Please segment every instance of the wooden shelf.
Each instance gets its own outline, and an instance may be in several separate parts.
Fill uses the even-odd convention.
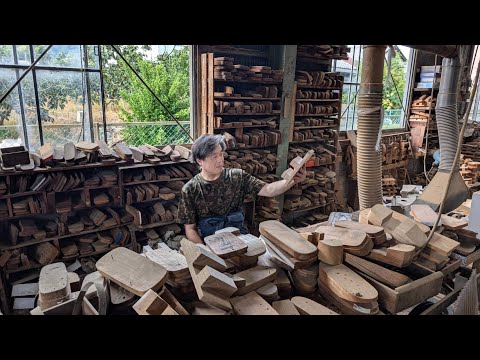
[[[20,215],[14,216],[0,217],[0,221],[11,220],[20,219],[28,217],[33,217],[44,216],[51,215],[49,216],[57,215],[54,213],[36,213],[34,214],[30,214]]]
[[[263,84],[278,85],[283,83],[283,80],[279,81],[281,80],[270,81],[263,79],[255,80],[251,79],[245,80],[233,80],[217,79],[213,79],[215,83],[216,82],[233,83],[237,83],[256,84]]]
[[[239,114],[235,113],[214,113],[214,116],[278,116],[280,115],[280,111],[276,113],[243,113]]]
[[[112,250],[117,247],[109,247],[105,249],[87,254],[81,255],[66,259],[60,258],[56,259],[51,263],[61,262],[68,261],[66,262],[72,261],[75,259],[77,259],[85,257],[98,255],[106,253]],[[16,273],[18,272],[30,270],[40,268],[42,268],[44,265],[38,263],[34,263],[33,265],[27,268],[24,267],[15,269],[6,269],[4,270],[6,274]],[[131,248],[130,244],[129,246],[124,246],[127,248]],[[116,246],[119,247],[121,246]]]
[[[154,227],[164,226],[177,223],[176,220],[171,220],[173,221],[163,222],[158,222],[142,225],[132,225],[133,228],[137,231],[141,231],[147,229],[156,228]]]
[[[134,202],[131,203],[133,204],[129,204],[127,205],[131,205],[147,203],[158,201],[165,202],[173,201],[178,199],[177,195],[181,195],[181,191],[175,191],[171,193],[174,193],[176,197],[172,199],[167,200],[159,198],[160,197],[148,200],[143,200],[139,202],[138,201]]]
[[[107,167],[118,166],[127,163],[123,160],[113,164],[95,163],[89,163],[80,165],[76,165],[60,167],[55,167],[39,168],[37,167],[32,170],[17,171],[7,172],[0,172],[0,176],[13,175],[34,175],[38,173],[59,172],[63,171],[76,170],[93,169],[101,167]]]
[[[337,113],[334,113],[330,114],[295,114],[295,116],[304,117],[312,117],[323,116],[325,117],[336,116],[339,114]]]
[[[140,169],[140,168],[156,166],[171,165],[178,164],[189,163],[189,161],[184,159],[177,161],[169,161],[157,163],[139,163],[131,165],[123,166],[119,167],[119,170]]]
[[[254,146],[250,145],[250,146],[239,147],[228,149],[225,150],[227,151],[231,150],[233,151],[237,151],[247,149],[265,148],[278,146],[280,144],[276,144],[274,145],[270,145],[258,146]]]
[[[0,200],[10,198],[20,197],[24,196],[28,196],[38,194],[40,194],[44,192],[44,190],[39,190],[41,191],[31,191],[19,193],[12,194],[8,194],[0,196]]]
[[[0,250],[10,250],[24,247],[38,244],[46,242],[68,238],[76,236],[79,236],[92,233],[101,231],[108,230],[122,226],[126,226],[132,223],[130,222],[123,224],[118,224],[113,226],[107,227],[102,227],[91,230],[84,231],[77,233],[73,233],[55,237],[51,238],[47,238],[40,240],[32,240],[19,243],[15,245],[8,245],[0,243]]]
[[[296,144],[309,143],[320,142],[324,143],[325,141],[325,139],[320,140],[310,139],[306,139],[308,140],[297,141],[293,141],[289,143],[292,144]]]
[[[339,102],[342,100],[340,99],[296,99],[296,102]]]
[[[298,88],[303,89],[312,89],[329,90],[342,90],[341,88],[335,87],[316,86],[306,85],[298,85],[297,83],[297,90]]]
[[[163,182],[178,181],[190,180],[192,178],[186,177],[182,177],[180,178],[172,178],[168,180],[150,180],[138,181],[134,182],[124,183],[123,186],[132,186],[149,183]]]
[[[276,98],[266,98],[248,97],[244,97],[218,96],[214,96],[214,99],[230,100],[237,101],[246,100],[265,101],[279,101],[282,99],[278,97]]]
[[[89,187],[84,187],[66,190],[56,191],[50,191],[53,192],[58,193],[76,191],[90,190],[103,189],[114,188],[120,186],[117,184],[115,185],[104,185]]]
[[[324,125],[312,126],[308,126],[294,127],[294,132],[295,130],[312,129],[329,128],[333,128],[337,125],[333,124],[331,125]]]
[[[215,127],[214,130],[231,129],[249,128],[253,128],[268,127],[272,129],[278,129],[277,127],[273,127],[269,125],[248,125],[246,126],[229,126]]]

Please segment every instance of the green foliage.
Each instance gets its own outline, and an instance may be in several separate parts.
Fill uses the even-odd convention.
[[[144,59],[137,59],[137,68],[140,75],[169,111],[164,108],[138,79],[135,74],[127,69],[123,63],[128,85],[119,90],[120,97],[128,104],[128,108],[121,108],[120,118],[126,122],[140,122],[171,121],[175,124],[170,113],[178,120],[189,120],[190,114],[189,94],[188,49],[185,45],[174,50],[167,59],[151,62]],[[166,126],[162,127],[153,125],[152,126],[126,127],[122,134],[126,142],[138,144],[148,143],[154,145],[188,141],[188,136],[177,126]],[[139,142],[134,141],[137,138]]]
[[[391,75],[389,81],[388,87],[384,88],[383,100],[382,102],[385,109],[401,109],[402,107],[403,95],[405,87],[405,74],[406,64],[398,55],[392,59],[391,68]],[[385,84],[387,73],[387,67],[385,64],[384,71],[384,84]]]

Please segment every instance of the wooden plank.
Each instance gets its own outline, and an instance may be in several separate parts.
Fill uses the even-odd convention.
[[[342,241],[340,239],[330,238],[319,241],[317,245],[318,251],[318,259],[330,265],[337,265],[343,263],[343,257],[344,253]]]
[[[205,244],[212,250],[212,252],[222,258],[227,258],[247,253],[248,245],[244,243],[241,239],[231,233],[227,232],[222,233],[215,234],[205,237],[204,240]]]
[[[97,261],[96,266],[98,271],[105,277],[118,284],[118,285],[139,296],[143,296],[149,289],[156,291],[160,289],[167,279],[167,270],[162,266],[128,249],[121,247],[114,249]]]
[[[228,266],[225,260],[216,255],[208,248],[203,244],[195,244],[191,242],[195,247],[190,246],[190,244],[185,244],[187,245],[181,247],[181,252],[182,250],[184,256],[187,257],[185,251],[188,251],[190,260],[195,266],[202,268],[205,266],[209,266],[217,270],[222,272],[228,270]]]
[[[178,315],[169,305],[166,301],[161,298],[155,291],[150,289],[131,307],[140,315]]]
[[[189,315],[189,314],[185,309],[171,293],[166,287],[163,287],[161,291],[157,294],[170,305],[174,311],[180,315]]]
[[[252,291],[261,287],[269,282],[273,281],[276,277],[277,269],[259,265],[240,272],[235,275],[246,280],[246,285],[240,288],[233,294],[237,296],[246,294],[248,292]]]
[[[207,69],[208,73],[207,84],[207,131],[206,133],[210,134],[214,134],[214,53],[208,53],[207,58]]]
[[[446,229],[455,230],[460,229],[465,227],[468,226],[468,223],[464,221],[451,216],[445,215],[447,214],[443,214],[441,215],[442,227],[443,225]]]
[[[391,289],[365,274],[361,275],[372,284],[372,286],[376,288],[379,294],[378,302],[388,311],[394,314],[417,304],[439,293],[441,289],[441,285],[443,280],[443,274],[440,272],[436,272],[395,289]]]
[[[260,223],[259,228],[261,234],[280,248],[297,259],[302,260],[306,260],[316,256],[317,254],[317,248],[306,240],[301,237],[299,233],[289,228],[285,225],[275,220],[270,220]]]
[[[182,274],[188,271],[188,265],[184,255],[181,254],[176,251],[168,250],[164,248],[158,248],[151,251],[147,251],[145,254],[147,258],[163,266],[169,273],[176,274]]]
[[[433,227],[438,216],[429,205],[423,205],[413,204],[410,206],[411,210],[411,215],[413,216],[415,220],[424,224],[430,227]],[[438,226],[442,225],[442,221],[440,220],[438,224]]]
[[[304,297],[298,296],[294,296],[296,297],[292,297],[291,301],[297,309],[301,315],[338,315],[337,313],[322,305],[310,299]]]
[[[378,261],[395,266],[400,268],[408,266],[412,261],[415,255],[415,247],[411,245],[401,244],[400,244],[386,248],[381,248],[373,249],[366,257],[370,259]]]
[[[203,249],[187,239],[182,239],[180,243],[184,255],[187,261],[189,269],[199,300],[212,305],[226,311],[231,311],[231,305],[229,299],[229,288],[237,289],[234,281],[213,268],[209,266],[194,264],[198,259],[203,260],[199,263],[205,263],[205,259],[210,263],[215,263],[216,257],[222,261],[221,268],[226,268],[224,260],[206,250]],[[204,270],[200,278],[197,274]],[[214,293],[217,289],[220,293]],[[226,289],[221,288],[223,284]],[[205,284],[205,289],[201,286]]]
[[[272,304],[273,308],[281,315],[300,315],[300,314],[295,306],[292,301],[291,301],[287,299],[287,300],[274,301]]]
[[[36,296],[38,294],[39,290],[39,284],[37,283],[29,283],[27,284],[21,284],[15,285],[12,287],[12,291],[11,296],[14,297],[32,296]]]
[[[385,284],[393,288],[401,286],[411,281],[411,279],[404,275],[393,271],[361,258],[347,253],[345,255],[345,262],[360,271]]]
[[[324,234],[324,239],[336,239],[341,241],[343,246],[354,247],[358,247],[362,245],[367,239],[367,234],[363,231],[356,230],[352,230],[347,228],[339,228],[331,226],[318,226],[315,232]]]
[[[321,263],[319,265],[319,277],[336,295],[345,300],[356,303],[369,303],[378,299],[378,292],[372,286],[356,273],[344,265],[342,264],[333,266]]]
[[[279,315],[275,309],[269,304],[259,295],[253,291],[241,296],[237,296],[230,299],[235,314],[240,315]]]
[[[384,229],[382,227],[368,224],[362,224],[357,222],[344,220],[340,220],[335,222],[335,226],[337,227],[346,228],[353,230],[357,230],[365,232],[368,235],[372,237],[376,237],[381,235],[384,233]]]
[[[194,309],[193,307],[192,315],[223,315],[230,314],[225,311],[221,309],[215,307],[209,304],[200,301],[196,301],[194,304]]]
[[[286,180],[288,184],[305,165],[311,157],[315,154],[314,150],[309,150],[302,158],[298,156],[292,160],[291,159],[290,166],[293,167],[288,169],[280,176],[285,180]]]
[[[245,235],[240,235],[238,236],[240,240],[247,244],[248,248],[246,253],[241,256],[250,257],[257,257],[265,253],[266,251],[266,247],[263,241],[259,238],[250,234],[243,234]]]

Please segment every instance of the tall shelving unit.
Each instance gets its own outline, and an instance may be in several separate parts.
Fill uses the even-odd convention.
[[[304,225],[325,220],[330,212],[336,209],[336,189],[335,182],[336,160],[338,145],[338,135],[341,113],[343,82],[343,77],[337,73],[331,72],[332,59],[346,59],[348,50],[345,46],[327,45],[299,45],[297,53],[296,78],[294,92],[295,113],[290,133],[290,141],[288,163],[296,156],[301,156],[311,149],[315,150],[315,157],[307,163],[307,181],[296,186],[286,193],[283,212],[283,219],[287,224]]]
[[[230,48],[224,49],[209,47],[210,52],[201,54],[201,70],[200,133],[217,134],[224,135],[227,145],[226,167],[240,168],[265,181],[270,182],[280,179],[274,174],[278,164],[277,147],[283,140],[279,130],[279,123],[281,110],[283,71],[272,68],[266,47],[263,52]],[[256,224],[264,220],[281,218],[277,199],[261,199],[256,201],[248,198],[244,204],[247,225],[255,234]]]

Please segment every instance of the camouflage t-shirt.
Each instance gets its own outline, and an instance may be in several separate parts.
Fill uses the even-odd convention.
[[[206,181],[199,173],[183,186],[181,199],[178,208],[178,221],[183,224],[196,224],[202,217],[217,216],[223,216],[233,211],[240,210],[246,196],[250,195],[255,198],[266,183],[260,180],[240,169],[226,168],[222,173],[218,179],[214,181]]]

